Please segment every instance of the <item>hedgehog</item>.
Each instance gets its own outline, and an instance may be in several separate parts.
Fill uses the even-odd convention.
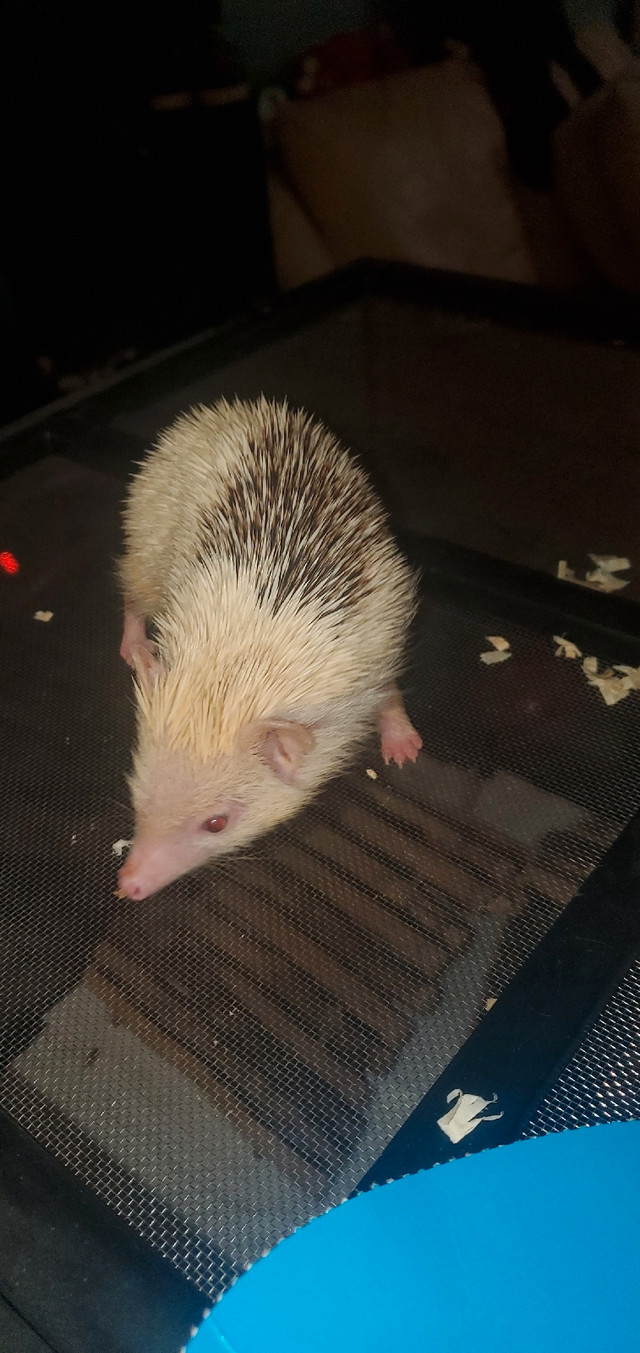
[[[324,425],[307,413],[263,397],[255,402],[227,401],[192,408],[163,433],[131,481],[124,510],[125,549],[118,568],[125,606],[121,655],[134,671],[137,729],[129,786],[135,817],[135,837],[118,879],[123,896],[142,900],[184,874],[250,843],[293,815],[350,762],[377,723],[384,762],[415,760],[423,743],[407,716],[397,684],[408,630],[417,605],[417,579],[394,542],[384,510],[362,468]]]

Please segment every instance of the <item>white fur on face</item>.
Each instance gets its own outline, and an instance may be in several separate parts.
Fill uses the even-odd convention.
[[[239,848],[296,812],[307,795],[298,788],[283,784],[252,750],[229,757],[219,757],[209,762],[193,762],[185,752],[175,752],[160,743],[147,743],[136,754],[131,782],[132,799],[136,817],[136,836],[150,841],[173,840],[182,853],[190,839],[193,862],[186,867],[191,868]],[[227,816],[228,824],[224,831],[214,835],[201,829],[203,823],[214,816]]]

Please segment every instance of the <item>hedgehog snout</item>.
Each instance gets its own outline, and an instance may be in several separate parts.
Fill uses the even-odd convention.
[[[145,899],[174,881],[234,847],[234,831],[245,814],[245,804],[237,800],[226,799],[206,810],[199,811],[178,825],[167,830],[147,815],[136,823],[136,834],[128,856],[119,873],[118,879],[120,891],[136,902]]]
[[[143,901],[201,863],[198,853],[194,853],[189,841],[172,834],[168,837],[143,836],[135,839],[129,855],[118,876],[119,889],[134,901]]]
[[[132,900],[137,901],[144,900],[170,882],[180,871],[172,873],[165,869],[158,868],[152,854],[147,856],[144,851],[134,849],[129,858],[118,874],[119,890]]]

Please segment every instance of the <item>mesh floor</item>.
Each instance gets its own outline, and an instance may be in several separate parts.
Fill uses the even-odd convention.
[[[525,1135],[534,1136],[556,1131],[607,1122],[640,1119],[640,958],[631,969],[551,1091],[539,1107]]]
[[[514,658],[488,669],[477,660],[489,634],[502,633],[500,617],[452,607],[431,596],[421,606],[408,681],[408,705],[427,747],[414,768],[386,770],[374,746],[300,818],[214,871],[187,878],[139,907],[116,899],[114,843],[131,834],[125,786],[133,724],[129,677],[118,657],[119,609],[110,563],[117,551],[118,483],[53,459],[17,476],[5,490],[0,518],[3,542],[22,562],[18,576],[0,579],[4,653],[1,676],[0,887],[4,944],[0,961],[0,1103],[43,1145],[88,1184],[211,1298],[273,1242],[350,1192],[480,1020],[488,997],[497,995],[639,805],[640,761],[635,697],[609,710],[574,663],[555,659],[552,639],[509,627]],[[54,611],[49,624],[33,620],[38,608]]]

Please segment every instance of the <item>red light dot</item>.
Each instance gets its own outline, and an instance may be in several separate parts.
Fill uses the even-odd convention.
[[[14,575],[18,573],[20,565],[18,561],[13,554],[8,551],[0,552],[0,568],[6,573],[10,575]]]

